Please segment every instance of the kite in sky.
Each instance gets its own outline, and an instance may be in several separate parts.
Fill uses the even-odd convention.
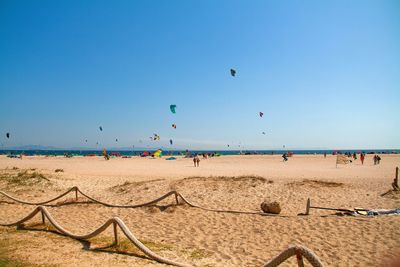
[[[264,113],[263,112],[259,112],[259,116],[262,117],[263,117]]]
[[[172,126],[175,130],[177,128],[176,124],[172,124]]]
[[[261,133],[264,135],[267,133],[263,132]]]
[[[102,126],[99,126],[100,131],[104,131],[103,130]]]
[[[86,138],[85,142],[87,143],[88,140]]]
[[[236,70],[232,69],[230,69],[230,72],[231,76],[235,77],[236,73]]]
[[[118,142],[118,139],[115,139],[116,142]]]
[[[173,140],[171,139],[169,141],[171,146],[173,144]]]
[[[177,106],[173,104],[174,105],[170,105],[170,108],[171,112],[175,114],[176,112],[176,108]]]
[[[6,136],[9,140],[10,136],[10,133],[6,133]]]

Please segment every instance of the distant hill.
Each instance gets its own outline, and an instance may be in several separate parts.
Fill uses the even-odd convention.
[[[90,151],[98,151],[103,149],[99,147],[95,148],[85,147],[78,147],[62,148],[50,146],[34,145],[23,145],[25,146],[21,146],[7,147],[1,148],[1,150],[23,150],[21,151],[36,150],[54,151],[61,150],[66,150],[71,151],[69,150],[78,151],[85,151],[89,150]],[[151,150],[155,150],[160,148],[156,147],[158,148],[153,148],[135,147],[134,149],[131,147],[114,147],[110,148],[106,148],[107,150],[124,151],[136,151]]]

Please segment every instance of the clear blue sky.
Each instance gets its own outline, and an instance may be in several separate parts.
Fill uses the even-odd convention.
[[[214,1],[9,1],[3,0],[0,4],[0,142],[4,147],[35,144],[63,147],[95,147],[96,141],[107,147],[158,146],[168,147],[170,137],[175,141],[173,148],[214,149],[236,148],[240,144],[247,149],[278,149],[283,147],[295,149],[330,148],[399,148],[400,140],[400,0],[322,1]],[[149,138],[155,132],[161,136],[161,142],[150,143]],[[177,114],[170,114],[169,104],[177,104]],[[230,77],[229,68],[237,69],[237,77]],[[259,110],[264,112],[264,118],[257,117]],[[5,132],[10,132],[12,138],[6,139]],[[171,128],[172,122],[177,124],[177,130]],[[103,133],[98,130],[100,124],[104,129]]]

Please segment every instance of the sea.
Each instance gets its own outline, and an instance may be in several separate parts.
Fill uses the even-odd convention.
[[[320,154],[351,153],[358,153],[362,152],[366,154],[400,154],[400,149],[366,149],[330,150],[293,150],[287,149],[289,150],[193,150],[189,151],[192,154],[212,153],[222,155],[279,155],[285,153],[292,152],[293,154],[306,155]],[[0,155],[18,155],[22,153],[27,156],[41,155],[48,156],[61,156],[67,154],[77,156],[98,155],[102,155],[102,150],[0,150]],[[130,151],[126,150],[108,150],[107,152],[115,155],[128,156],[139,156],[146,150],[134,150]],[[163,154],[174,155],[186,155],[188,151],[187,150],[163,150]],[[154,152],[154,150],[148,150],[148,152]]]

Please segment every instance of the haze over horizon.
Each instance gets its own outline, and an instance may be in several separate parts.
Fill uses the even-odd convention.
[[[174,149],[247,149],[251,150],[274,149],[325,149],[399,149],[400,139],[400,1],[270,1],[147,1],[143,2],[123,1],[114,2],[48,1],[3,1],[0,5],[0,135],[0,147],[5,148],[36,144],[61,148],[80,147],[162,147]],[[149,141],[154,132],[160,135],[161,141]],[[172,104],[177,104],[176,114],[172,114],[168,107]],[[231,67],[237,71],[235,78],[230,75]],[[257,115],[262,110],[264,117]],[[170,127],[175,122],[177,129]]]

